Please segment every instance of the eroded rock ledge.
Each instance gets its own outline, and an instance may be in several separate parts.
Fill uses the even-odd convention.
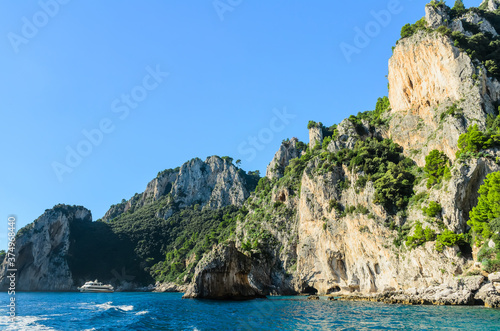
[[[197,298],[208,299],[231,300],[246,300],[266,297],[250,286],[248,276],[251,269],[251,259],[237,250],[233,241],[227,244],[220,244],[216,247],[200,261],[196,268],[192,283],[189,286],[183,298]]]
[[[392,304],[423,305],[482,305],[492,308],[500,308],[500,273],[491,274],[488,279],[480,275],[453,279],[447,283],[430,287],[417,289],[413,288],[405,291],[388,291],[383,293],[369,294],[354,293],[341,295],[334,297],[330,297],[331,300],[358,301],[365,301],[380,302]]]

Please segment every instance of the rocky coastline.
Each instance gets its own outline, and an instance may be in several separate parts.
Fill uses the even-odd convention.
[[[366,294],[358,293],[340,294],[328,297],[331,300],[356,301],[363,301],[380,302],[390,304],[419,305],[478,305],[490,308],[500,308],[500,273],[493,273],[487,278],[482,275],[455,278],[444,284],[423,288],[414,288],[403,291],[387,291],[383,293]]]

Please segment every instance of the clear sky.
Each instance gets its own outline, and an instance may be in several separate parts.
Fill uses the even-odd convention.
[[[34,220],[48,209],[59,203],[82,205],[92,210],[94,220],[103,216],[109,206],[142,191],[158,171],[179,166],[191,158],[218,155],[241,159],[244,170],[260,170],[262,174],[284,138],[296,137],[308,142],[307,121],[314,120],[330,125],[360,111],[372,110],[378,97],[387,95],[387,63],[402,26],[423,17],[425,1],[413,0],[306,1],[288,0],[264,1],[232,0],[120,1],[34,0],[12,1],[2,0],[0,4],[0,81],[1,123],[0,134],[2,157],[0,168],[0,249],[7,246],[7,216],[16,215],[18,229]],[[479,6],[480,0],[464,2],[466,6]]]

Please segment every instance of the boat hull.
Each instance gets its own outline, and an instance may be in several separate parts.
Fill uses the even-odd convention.
[[[113,293],[114,291],[115,290],[107,289],[95,289],[83,288],[79,288],[79,291],[83,293]]]

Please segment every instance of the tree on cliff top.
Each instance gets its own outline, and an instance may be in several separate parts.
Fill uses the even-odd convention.
[[[454,5],[450,12],[450,15],[452,18],[461,16],[467,12],[467,10],[462,0],[456,0]]]

